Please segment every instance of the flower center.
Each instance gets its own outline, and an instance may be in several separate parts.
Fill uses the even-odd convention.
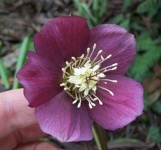
[[[105,73],[111,70],[117,70],[117,65],[119,64],[115,63],[109,66],[102,68],[101,69],[101,64],[112,56],[111,54],[105,57],[105,58],[101,55],[102,51],[103,50],[98,51],[97,55],[92,59],[93,53],[96,47],[96,44],[93,45],[93,49],[90,53],[90,48],[87,48],[87,54],[85,57],[83,53],[80,57],[74,58],[76,57],[72,57],[70,62],[66,62],[66,64],[65,68],[62,68],[63,74],[63,83],[60,84],[60,86],[64,86],[64,91],[73,98],[73,104],[78,103],[77,107],[80,108],[82,101],[86,100],[87,101],[90,108],[92,108],[97,105],[93,102],[98,101],[100,105],[104,104],[102,102],[96,94],[97,88],[99,88],[106,91],[114,97],[114,93],[108,89],[99,85],[99,80],[103,80],[105,85],[109,81],[115,83],[118,81],[116,80],[112,80],[104,78],[106,77]]]

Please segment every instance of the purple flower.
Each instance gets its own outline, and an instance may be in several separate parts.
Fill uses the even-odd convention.
[[[36,52],[27,52],[28,59],[26,63],[20,71],[18,72],[17,77],[24,88],[24,94],[28,101],[30,107],[35,107],[35,114],[42,130],[58,139],[58,140],[66,142],[73,141],[84,141],[92,139],[92,125],[94,121],[107,130],[114,130],[122,127],[133,121],[138,116],[142,114],[143,106],[143,90],[141,84],[129,78],[124,76],[130,64],[134,58],[136,52],[136,48],[134,36],[118,25],[110,24],[99,25],[90,30],[84,18],[73,16],[67,16],[65,17],[59,17],[51,21],[44,25],[39,33],[34,37],[34,41]]]

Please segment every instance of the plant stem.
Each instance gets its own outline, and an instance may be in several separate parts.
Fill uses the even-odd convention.
[[[98,125],[94,123],[93,130],[92,128],[93,131],[94,139],[98,148],[98,150],[108,150],[107,142],[107,138],[105,129],[104,129]]]

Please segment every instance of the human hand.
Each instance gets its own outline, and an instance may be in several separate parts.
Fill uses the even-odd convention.
[[[39,126],[34,115],[34,109],[28,107],[28,103],[27,101],[23,95],[23,89],[19,89],[17,90],[13,90],[1,93],[0,96],[0,150],[51,150],[57,150],[59,149],[53,147],[53,146],[46,142],[41,142],[35,141],[39,138],[47,135],[41,131]]]

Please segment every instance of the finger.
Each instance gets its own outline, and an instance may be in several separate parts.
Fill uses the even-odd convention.
[[[21,143],[29,141],[36,139],[45,135],[40,129],[37,123],[36,119],[34,115],[34,109],[28,107],[28,103],[24,96],[23,95],[23,90],[21,89],[19,90],[14,90],[5,92],[0,94],[0,134],[0,148],[5,145],[6,146],[14,146],[18,144],[19,143]],[[3,142],[5,138],[6,139],[8,139],[4,142]],[[10,144],[4,144],[7,142]]]
[[[2,131],[4,132],[0,134],[0,138],[5,136],[14,131],[17,129],[21,129],[27,127],[31,125],[36,124],[36,120],[34,114],[34,109],[27,107],[28,103],[24,96],[23,95],[23,90],[21,89],[19,90],[13,90],[5,92],[0,94],[0,121],[1,119],[0,126],[0,131]]]
[[[39,127],[38,124],[34,124],[36,125],[33,125],[23,129],[21,129],[12,133],[1,139],[0,140],[0,150],[14,150],[12,149],[18,146],[16,145],[20,145],[24,143],[31,142],[36,140],[40,137],[43,137],[44,135],[45,134],[41,132]]]
[[[54,147],[50,144],[46,142],[36,142],[34,143],[23,145],[14,149],[15,150],[61,150],[59,149]]]

